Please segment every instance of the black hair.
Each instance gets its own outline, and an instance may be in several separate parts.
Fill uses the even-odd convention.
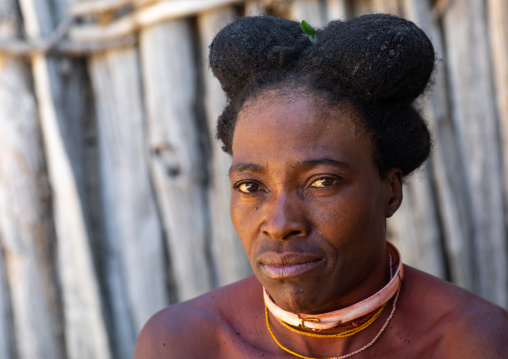
[[[232,140],[237,116],[245,101],[267,88],[288,87],[305,87],[317,93],[326,93],[329,105],[350,104],[359,116],[361,124],[367,131],[375,147],[374,156],[379,172],[382,178],[389,168],[400,168],[405,176],[417,168],[428,158],[431,147],[431,137],[425,122],[415,107],[415,100],[425,89],[430,80],[434,68],[435,56],[432,44],[424,32],[411,21],[388,14],[370,14],[344,21],[332,21],[322,29],[318,29],[315,42],[304,36],[298,22],[269,16],[244,17],[228,25],[218,33],[210,46],[210,67],[220,82],[228,98],[228,104],[219,118],[217,126],[217,136],[223,143],[223,149],[232,155]]]

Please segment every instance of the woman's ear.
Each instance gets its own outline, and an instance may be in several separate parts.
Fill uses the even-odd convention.
[[[403,175],[401,170],[396,168],[391,168],[388,172],[385,179],[386,183],[386,193],[385,214],[386,218],[390,217],[397,211],[400,206],[402,202],[403,196],[402,186],[403,180],[402,181]]]

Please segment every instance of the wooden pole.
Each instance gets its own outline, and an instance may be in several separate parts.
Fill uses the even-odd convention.
[[[74,56],[78,57],[88,55],[92,53],[102,52],[116,48],[135,45],[136,41],[135,36],[131,35],[119,39],[94,43],[89,42],[85,43],[73,42],[66,39],[56,43],[51,43],[45,40],[28,41],[11,39],[7,41],[0,41],[0,55],[13,56],[28,56],[37,54],[42,55],[46,54],[57,55]]]
[[[196,61],[192,45],[191,28],[186,20],[176,20],[146,28],[140,33],[141,60],[144,77],[144,90],[147,108],[149,143],[151,154],[150,163],[156,192],[159,203],[163,225],[167,236],[169,255],[178,292],[178,300],[185,300],[207,291],[212,288],[210,265],[210,249],[208,243],[209,234],[205,184],[206,166],[201,150],[195,110],[195,103],[197,99],[195,66]]]
[[[10,301],[10,290],[8,284],[7,272],[5,260],[5,254],[0,250],[0,358],[12,359],[15,358],[15,344],[13,332],[14,332],[14,326],[12,320],[12,309]]]
[[[16,348],[19,358],[64,358],[63,344],[60,340],[61,326],[53,262],[54,229],[51,222],[49,200],[49,188],[44,168],[44,162],[35,105],[24,69],[14,59],[3,59],[4,64],[0,74],[0,145],[0,212],[2,216],[0,223],[0,241],[4,251],[10,298],[14,326],[12,334],[16,341]],[[8,325],[10,319],[3,317]]]
[[[345,0],[326,0],[326,9],[327,21],[335,20],[338,19],[343,20],[347,19],[347,1]]]
[[[6,265],[4,257],[4,253],[0,251],[0,358],[13,359],[15,354],[15,348],[13,335],[14,327],[12,321],[12,312],[9,295],[9,289],[7,281]]]
[[[365,14],[374,12],[373,0],[354,0],[356,1],[350,3],[352,7],[351,10],[351,17],[353,17]]]
[[[110,349],[103,316],[101,299],[95,270],[93,265],[86,220],[83,209],[81,175],[81,154],[79,134],[82,114],[85,113],[83,99],[87,97],[81,92],[85,86],[80,75],[80,69],[68,60],[50,59],[39,54],[32,57],[33,72],[49,175],[53,191],[52,196],[57,238],[58,263],[63,301],[65,340],[68,358],[74,359],[87,358],[106,359],[110,358]],[[31,39],[47,36],[54,27],[53,20],[66,12],[63,2],[58,2],[51,8],[48,3],[34,0],[20,0],[26,33]],[[68,72],[62,73],[66,68]]]
[[[134,6],[138,7],[153,3],[159,0],[101,0],[94,0],[96,1],[82,2],[76,2],[72,4],[69,11],[71,15],[75,17],[80,16],[84,16],[94,14],[99,14],[108,12],[112,11],[116,11],[128,6]]]
[[[428,170],[429,166],[424,166],[404,184],[404,199],[401,207],[393,217],[388,220],[388,230],[390,234],[390,239],[397,243],[405,262],[416,267],[439,277],[445,277],[445,269],[441,241],[441,232],[437,215],[430,176]],[[403,15],[399,2],[395,0],[374,0],[372,4],[374,12],[389,13],[399,16]]]
[[[508,11],[508,2],[504,0],[488,0],[488,12],[489,34],[492,56],[494,79],[496,91],[497,108],[500,124],[504,165],[504,181],[505,203],[505,208],[508,208],[508,25],[507,21]],[[505,214],[505,222],[508,232],[508,210]]]
[[[299,21],[305,20],[315,27],[320,27],[326,24],[326,19],[324,9],[320,1],[318,0],[297,0],[292,2],[290,6],[290,18],[294,20]]]
[[[435,190],[434,190],[441,221],[441,229],[445,248],[450,280],[468,290],[474,290],[472,232],[470,214],[468,210],[467,189],[464,179],[466,175],[458,145],[457,136],[452,120],[449,105],[447,101],[449,88],[446,80],[447,76],[445,67],[442,61],[437,61],[437,69],[434,76],[434,85],[432,91],[424,100],[424,116],[429,122],[435,145],[429,161]],[[442,58],[446,55],[438,23],[434,21],[435,15],[429,3],[418,0],[405,0],[404,5],[409,19],[413,21],[425,31],[432,41],[438,57]]]
[[[247,276],[252,273],[251,269],[240,240],[237,235],[231,221],[229,212],[231,188],[227,174],[231,163],[231,157],[222,151],[220,143],[215,137],[217,118],[222,112],[226,104],[226,100],[218,80],[213,77],[208,64],[208,47],[219,30],[234,19],[233,9],[224,9],[205,12],[198,15],[198,25],[201,43],[202,67],[204,82],[204,94],[205,108],[210,136],[211,147],[210,160],[210,166],[211,170],[208,193],[211,223],[211,244],[216,276],[216,285],[220,286],[234,282]]]
[[[245,4],[245,16],[251,16],[262,15],[265,13],[265,9],[262,5],[260,0],[247,0]]]
[[[475,1],[452,1],[443,15],[443,27],[446,34],[446,51],[451,90],[451,100],[453,120],[458,132],[459,144],[466,171],[465,180],[468,186],[469,202],[468,208],[471,214],[477,277],[475,292],[501,306],[508,306],[508,256],[503,199],[502,169],[501,148],[499,141],[494,88],[491,69],[491,59],[487,33],[486,14],[482,3]]]
[[[402,15],[402,10],[400,7],[399,1],[397,0],[371,0],[372,8],[373,12],[376,12],[387,13],[400,16]]]
[[[70,37],[80,41],[98,41],[118,39],[142,28],[166,21],[187,17],[203,11],[240,2],[241,0],[175,0],[171,1],[161,1],[149,6],[144,7],[129,14],[104,26],[94,25],[77,25],[70,28]]]
[[[104,264],[107,280],[114,331],[115,351],[120,358],[129,358],[133,356],[136,338],[142,327],[149,317],[168,304],[165,251],[162,229],[152,188],[147,159],[147,148],[146,123],[140,79],[140,66],[136,49],[131,47],[92,56],[88,63],[93,85],[97,111],[102,199],[105,231],[104,246],[108,253]]]
[[[390,239],[396,243],[400,250],[405,263],[416,267],[438,277],[445,278],[445,266],[442,249],[440,241],[441,237],[441,232],[436,212],[431,182],[426,164],[404,186],[404,199],[401,207],[393,217],[388,220],[388,230],[390,234]]]
[[[35,101],[31,92],[28,68],[14,58],[0,57],[0,246],[0,357],[21,359],[36,358],[48,359],[53,358],[64,358],[60,303],[55,275],[54,256],[54,229],[52,224],[49,188],[46,173]],[[3,1],[0,10],[0,39],[18,37],[19,19],[15,1]]]

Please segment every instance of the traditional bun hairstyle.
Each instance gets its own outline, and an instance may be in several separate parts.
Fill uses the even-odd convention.
[[[315,42],[304,35],[298,22],[270,16],[244,17],[228,25],[218,33],[210,46],[210,67],[220,82],[228,98],[228,104],[218,121],[217,136],[224,144],[223,149],[232,155],[232,139],[237,116],[244,102],[265,88],[304,86],[314,91],[327,94],[329,105],[351,104],[359,116],[361,124],[368,132],[375,147],[375,160],[382,178],[389,168],[400,168],[405,176],[418,168],[429,155],[431,146],[430,134],[424,121],[414,106],[415,99],[425,90],[434,69],[435,55],[432,44],[423,31],[410,21],[392,15],[382,14],[370,14],[344,21],[332,21],[325,28],[317,30]],[[287,82],[290,77],[294,82]]]

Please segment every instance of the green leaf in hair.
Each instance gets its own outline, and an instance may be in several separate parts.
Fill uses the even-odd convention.
[[[310,41],[314,43],[317,39],[316,35],[317,31],[305,20],[302,20],[300,26],[301,24],[301,28],[304,33],[303,35],[307,37]]]

